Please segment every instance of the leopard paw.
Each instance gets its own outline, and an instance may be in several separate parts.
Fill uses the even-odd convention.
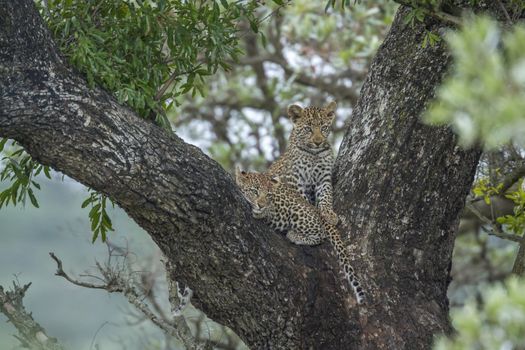
[[[252,209],[252,216],[257,219],[261,219],[265,217],[265,213],[263,209],[254,207]]]

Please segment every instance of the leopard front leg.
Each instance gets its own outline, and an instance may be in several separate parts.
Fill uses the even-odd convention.
[[[327,222],[333,225],[337,225],[339,220],[337,214],[333,211],[332,196],[332,189],[331,178],[330,176],[326,176],[321,183],[316,186],[316,197],[317,201],[316,206],[320,209],[321,215]]]

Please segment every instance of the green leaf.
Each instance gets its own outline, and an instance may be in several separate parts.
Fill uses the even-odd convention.
[[[29,188],[27,194],[28,192],[29,197],[31,202],[34,207],[39,208],[38,202],[31,188]]]
[[[96,230],[99,225],[100,213],[101,212],[97,211],[92,215],[90,216],[91,222],[91,230],[94,231]]]
[[[0,140],[0,152],[2,152],[6,143],[8,140],[7,138],[3,138],[1,139]]]
[[[93,231],[92,242],[93,243],[95,242],[99,234],[99,229],[95,229],[97,230],[91,230]]]
[[[251,20],[249,21],[250,27],[254,33],[258,33],[258,23],[255,21]]]
[[[111,218],[110,220],[109,216],[108,216],[106,211],[103,211],[102,214],[102,222],[103,226],[110,230],[113,230],[112,225]]]
[[[45,176],[49,179],[51,179],[49,168],[48,166],[44,166],[43,168]]]
[[[85,200],[84,201],[81,206],[81,208],[84,208],[88,206],[92,201],[92,197],[91,196],[89,197]]]
[[[8,188],[6,189],[0,193],[0,209],[4,204],[6,205],[8,204],[10,196],[11,196],[11,188]]]
[[[260,32],[261,42],[262,45],[266,50],[267,46],[267,41],[266,37],[263,32]]]
[[[98,213],[101,207],[101,203],[98,203],[92,207],[89,213],[89,216],[92,217],[97,213]]]

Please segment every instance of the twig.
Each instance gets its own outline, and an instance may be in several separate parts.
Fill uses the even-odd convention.
[[[507,10],[501,1],[502,0],[496,0],[502,11],[505,16],[508,23],[508,24],[512,25],[513,22]]]
[[[488,230],[484,229],[486,233],[490,236],[494,236],[503,239],[519,243],[521,241],[521,237],[513,234],[503,233],[505,232],[500,231]]]
[[[491,227],[492,231],[487,231],[488,235],[494,236],[515,242],[521,242],[521,237],[517,235],[505,233],[493,222],[478,211],[471,203],[467,203],[466,206],[468,210],[469,210],[485,224]]]
[[[274,16],[274,15],[278,14],[281,9],[287,6],[291,3],[291,0],[287,0],[286,2],[280,5],[274,10],[261,19],[259,20],[257,20],[257,27],[269,18]],[[246,30],[237,38],[239,39],[243,38],[246,35],[251,32],[251,28],[250,30]]]
[[[164,94],[177,77],[184,75],[190,74],[195,72],[202,67],[203,63],[198,63],[195,67],[187,71],[181,72],[176,71],[172,73],[168,79],[159,89],[154,98],[158,102]]]
[[[106,325],[110,323],[107,321],[106,321],[102,323],[102,325],[98,328],[93,336],[89,349],[91,350],[92,349],[95,342],[97,336],[100,331]]]
[[[51,257],[57,264],[57,270],[54,275],[60,276],[64,278],[71,283],[79,286],[94,289],[102,289],[107,290],[107,285],[96,285],[91,283],[78,281],[70,277],[69,276],[63,269],[61,260],[52,252],[49,253]]]

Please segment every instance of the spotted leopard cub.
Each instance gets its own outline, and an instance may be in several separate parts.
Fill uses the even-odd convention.
[[[335,225],[339,221],[332,207],[332,173],[334,161],[332,148],[327,139],[330,133],[331,127],[335,117],[336,102],[332,102],[324,107],[310,107],[302,108],[297,105],[291,105],[288,109],[288,115],[293,123],[293,127],[287,148],[281,157],[270,166],[268,173],[272,176],[276,176],[289,184],[314,206],[320,208],[321,214],[326,220]]]
[[[237,167],[236,172],[236,182],[247,201],[251,204],[253,216],[258,219],[263,219],[275,229],[281,231],[287,231],[286,237],[295,244],[304,245],[319,245],[326,237],[334,248],[340,264],[347,280],[353,288],[358,304],[364,301],[365,295],[350,263],[348,252],[343,243],[339,232],[335,226],[322,218],[319,210],[307,202],[293,187],[277,178],[273,178],[266,174],[240,171]]]

